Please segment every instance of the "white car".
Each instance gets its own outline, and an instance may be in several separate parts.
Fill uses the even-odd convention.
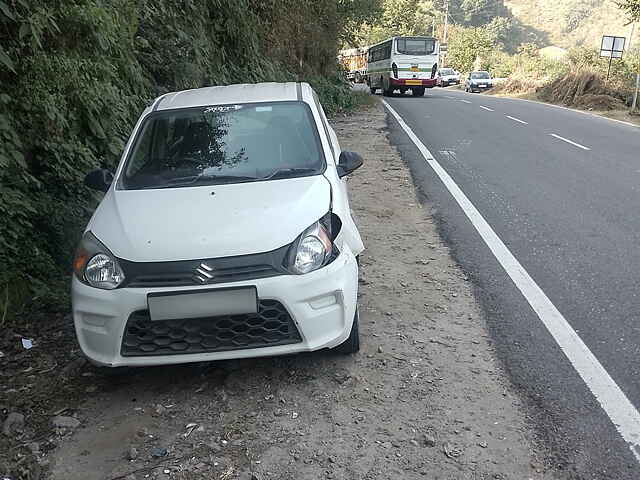
[[[75,257],[72,290],[73,317],[80,348],[93,364],[110,367],[155,365],[286,354],[330,348],[351,354],[359,349],[357,297],[358,281],[358,256],[365,248],[350,212],[345,177],[363,164],[359,154],[342,151],[313,90],[305,83],[263,84],[203,88],[167,94],[156,99],[142,114],[135,127],[115,173],[100,169],[87,174],[86,186],[106,192],[87,227]]]
[[[443,68],[438,71],[437,76],[437,86],[444,87],[451,85],[456,85],[460,84],[460,73],[456,71],[451,68]]]

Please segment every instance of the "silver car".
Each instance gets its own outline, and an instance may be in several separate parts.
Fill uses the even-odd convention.
[[[486,71],[475,71],[470,73],[465,82],[465,92],[470,92],[472,93],[485,91],[493,87],[493,81],[491,75]]]

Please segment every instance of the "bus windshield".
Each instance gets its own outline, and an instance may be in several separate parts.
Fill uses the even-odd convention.
[[[412,55],[418,56],[432,54],[435,49],[435,40],[427,38],[398,38],[396,41],[396,49],[399,54]]]

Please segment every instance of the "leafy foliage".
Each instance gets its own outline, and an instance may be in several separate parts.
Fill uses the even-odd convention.
[[[367,45],[375,44],[392,36],[407,35],[425,35],[430,34],[435,19],[438,14],[431,0],[383,0],[382,9],[374,24],[366,24],[361,27],[357,40],[360,44]]]
[[[64,301],[65,282],[73,250],[96,201],[83,185],[83,176],[94,167],[115,167],[135,120],[149,100],[164,92],[208,85],[263,81],[277,81],[313,78],[330,112],[349,107],[353,101],[345,84],[335,78],[337,44],[349,34],[349,29],[374,15],[380,0],[186,0],[179,2],[168,0],[53,0],[0,0],[0,103],[0,299],[0,317],[8,304],[14,313],[29,295],[40,304]]]
[[[480,67],[478,63],[488,56],[494,48],[495,39],[486,28],[476,27],[458,27],[453,30],[449,41],[448,58],[448,63],[458,70],[466,72]]]
[[[626,12],[630,23],[636,21],[640,21],[640,0],[623,0],[615,3]]]

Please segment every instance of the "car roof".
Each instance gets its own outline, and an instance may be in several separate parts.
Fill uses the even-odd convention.
[[[302,100],[302,91],[311,88],[306,84],[291,82],[283,83],[267,82],[269,83],[243,84],[207,87],[168,93],[157,98],[152,105],[153,110],[165,110],[214,105],[219,105],[239,103],[250,103],[269,102]]]

